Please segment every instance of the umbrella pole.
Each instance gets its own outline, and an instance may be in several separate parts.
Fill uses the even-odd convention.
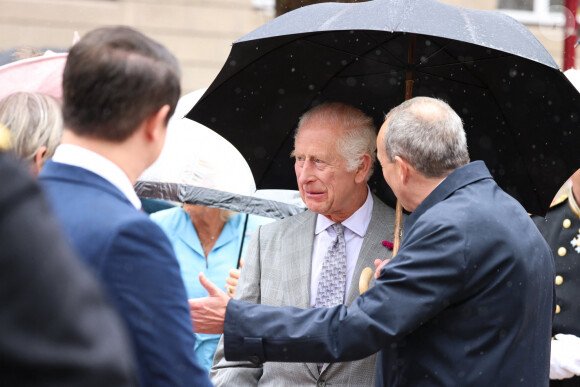
[[[414,73],[413,69],[414,65],[416,34],[411,34],[408,52],[408,68],[406,73],[405,90],[405,100],[408,100],[412,98],[412,94],[414,81]],[[394,236],[392,257],[395,257],[398,251],[400,245],[402,234],[402,206],[399,200],[397,200],[396,207]]]
[[[240,263],[242,256],[242,254],[247,226],[248,222],[249,214],[244,214],[246,215],[245,219],[242,233],[241,238],[241,242],[239,250],[238,258],[237,262],[236,269],[239,269],[240,267]]]
[[[414,81],[414,63],[415,51],[416,35],[411,33],[408,50],[408,66],[406,74],[405,89],[405,100],[408,100],[412,98],[412,94]],[[397,200],[395,212],[395,226],[393,244],[392,257],[393,259],[396,255],[400,246],[402,235],[402,206],[399,200]],[[359,290],[360,294],[364,293],[369,288],[370,282],[374,272],[371,268],[367,267],[361,273],[359,280]]]

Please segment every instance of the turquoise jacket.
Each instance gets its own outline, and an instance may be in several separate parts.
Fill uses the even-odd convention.
[[[275,221],[273,219],[244,214],[237,214],[229,219],[210,253],[206,261],[200,241],[189,215],[180,206],[151,214],[151,219],[163,229],[171,242],[179,263],[188,298],[197,298],[209,295],[199,282],[198,275],[201,271],[215,284],[223,290],[231,269],[236,268],[245,220],[248,215],[248,220],[242,252],[243,258],[252,233],[257,226]],[[209,371],[213,362],[213,358],[219,339],[221,335],[196,334],[195,351],[201,366]]]

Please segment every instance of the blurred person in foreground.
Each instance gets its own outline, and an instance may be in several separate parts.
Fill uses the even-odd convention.
[[[242,214],[223,209],[185,203],[181,206],[153,213],[150,218],[164,230],[172,244],[180,267],[188,298],[197,298],[207,296],[207,292],[197,279],[201,271],[214,283],[222,288],[230,289],[226,284],[230,271],[238,273],[237,266],[239,257],[243,257],[248,245],[249,237],[257,226],[272,222],[273,219],[247,214]],[[199,159],[188,183],[200,187],[234,193],[237,187],[232,187],[230,182],[235,182],[211,155],[207,154]],[[209,373],[220,335],[196,334],[195,353],[202,367]],[[218,159],[223,159],[226,155],[220,155]]]
[[[53,158],[47,162],[40,176],[40,180],[63,230],[80,256],[100,278],[111,300],[123,319],[130,333],[138,366],[139,384],[146,386],[205,386],[210,384],[206,374],[197,361],[193,349],[195,344],[185,290],[171,244],[161,229],[140,210],[140,202],[132,186],[139,175],[156,160],[164,144],[168,118],[172,114],[180,94],[180,71],[175,58],[162,46],[137,31],[127,27],[106,27],[92,30],[70,49],[63,76],[63,115],[65,131]]]
[[[225,353],[229,360],[249,359],[259,363],[267,361],[345,361],[362,358],[380,350],[376,386],[544,386],[548,385],[554,270],[549,247],[521,205],[497,186],[483,162],[470,162],[463,125],[458,115],[443,101],[425,97],[416,97],[403,103],[389,112],[377,138],[378,156],[385,179],[405,209],[411,212],[405,223],[405,237],[395,258],[390,261],[376,262],[376,284],[348,306],[341,305],[331,308],[303,309],[250,304],[230,298],[201,275],[200,279],[209,290],[210,298],[190,300],[196,330],[202,332],[224,332]]]
[[[541,217],[534,217],[534,221],[552,249],[556,271],[555,283],[556,287],[556,305],[552,331],[554,336],[552,341],[550,371],[550,386],[561,387],[580,386],[580,305],[577,300],[580,294],[580,168],[572,176],[563,186],[556,195],[545,218]]]
[[[0,151],[0,180],[6,184],[0,184],[0,305],[0,386],[136,386],[136,371],[128,336],[119,317],[105,299],[103,291],[93,276],[71,251],[59,229],[37,184],[13,155]],[[0,125],[0,150],[10,149],[9,131]]]
[[[340,103],[326,103],[309,110],[300,120],[296,131],[294,151],[296,177],[300,194],[308,211],[259,228],[250,243],[235,298],[253,303],[280,306],[284,305],[305,308],[342,304],[350,305],[359,294],[358,283],[363,268],[373,265],[374,259],[391,259],[392,252],[383,245],[384,240],[393,236],[395,211],[384,204],[370,192],[367,182],[372,174],[376,148],[376,131],[372,119],[356,108]],[[373,384],[376,366],[376,356],[370,353],[368,358],[351,362],[302,363],[294,364],[275,363],[229,362],[224,359],[223,341],[218,348],[210,376],[216,386],[244,385],[281,386],[328,384],[334,386],[367,386]],[[336,247],[340,248],[340,255],[328,252]]]
[[[10,130],[12,141],[12,151],[29,165],[30,172],[35,176],[39,174],[46,160],[52,157],[62,135],[63,127],[62,115],[60,102],[53,97],[46,94],[27,92],[18,92],[7,96],[0,100],[0,123]]]

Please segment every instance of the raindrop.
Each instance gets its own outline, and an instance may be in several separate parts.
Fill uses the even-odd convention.
[[[291,72],[295,72],[295,68],[291,68]]]
[[[378,50],[375,50],[375,54],[378,56],[382,54],[380,53],[382,53],[380,49],[376,49]]]
[[[509,76],[513,78],[517,76],[517,70],[515,69],[510,69],[509,72]]]
[[[255,49],[258,50],[259,50],[259,46],[256,46]]]
[[[278,89],[278,94],[280,95],[284,95],[285,93],[285,89],[281,88]]]
[[[232,60],[229,62],[230,66],[235,67],[237,63],[236,60]]]
[[[431,41],[429,40],[425,40],[425,46],[430,46],[431,45]]]
[[[242,90],[240,89],[242,88],[236,87],[238,88],[234,89],[235,94],[240,94]]]
[[[308,89],[312,91],[313,89],[314,91],[315,87],[313,84],[309,84],[311,85],[308,85]]]
[[[357,81],[356,80],[354,77],[348,77],[346,80],[346,84],[351,87],[356,86]]]
[[[342,61],[341,59],[341,65],[343,65],[343,66],[347,65],[348,61],[347,63],[347,60],[343,59]]]
[[[211,117],[210,120],[213,124],[214,123],[217,121],[217,118],[215,117]]]

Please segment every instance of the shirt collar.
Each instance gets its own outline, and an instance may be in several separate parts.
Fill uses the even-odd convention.
[[[373,205],[373,198],[367,185],[367,197],[365,203],[354,213],[342,223],[349,230],[361,237],[365,236],[372,215]],[[330,226],[335,223],[326,217],[318,213],[315,229],[315,235],[317,235],[328,228]]]
[[[69,144],[60,144],[57,148],[52,159],[55,162],[66,164],[82,168],[94,173],[100,176],[109,182],[117,188],[123,193],[136,209],[141,209],[141,203],[128,176],[124,173],[120,167],[108,159],[94,152],[80,146]]]

